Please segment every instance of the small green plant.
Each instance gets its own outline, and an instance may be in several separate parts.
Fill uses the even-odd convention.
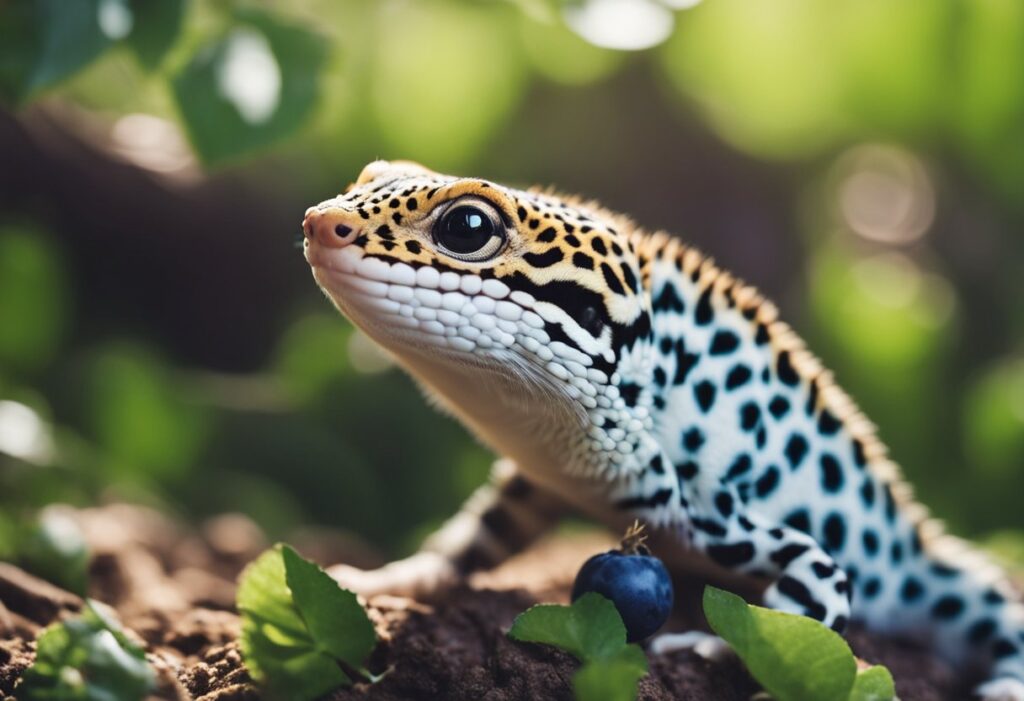
[[[647,673],[647,658],[639,646],[626,643],[626,629],[616,608],[609,600],[596,593],[586,593],[570,606],[558,605],[537,605],[520,614],[515,620],[509,633],[511,638],[519,641],[550,644],[572,654],[583,663],[573,678],[574,691],[578,701],[632,701],[636,698],[637,682]]]
[[[128,639],[116,619],[100,604],[89,599],[81,616],[49,626],[37,639],[36,659],[15,690],[16,698],[28,701],[140,701],[155,687],[155,674],[146,661],[143,650]]]
[[[858,672],[856,660],[849,646],[841,636],[815,620],[806,617],[749,605],[739,596],[709,586],[705,588],[703,599],[704,612],[713,631],[729,643],[757,681],[778,701],[891,701],[896,697],[892,677],[885,667],[875,666]]]
[[[376,645],[376,634],[372,623],[352,592],[343,589],[317,565],[304,559],[290,546],[277,544],[248,565],[241,575],[237,597],[237,606],[242,618],[241,649],[245,663],[252,677],[266,686],[269,693],[276,698],[298,701],[312,700],[335,688],[360,680],[374,680],[361,665]]]

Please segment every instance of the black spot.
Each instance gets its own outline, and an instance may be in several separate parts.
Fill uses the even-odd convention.
[[[574,248],[578,248],[580,246],[580,242],[578,238],[573,235],[569,234],[564,237],[565,243]]]
[[[784,450],[786,456],[789,461],[791,469],[795,470],[800,466],[808,451],[808,442],[801,434],[793,433],[788,440]]]
[[[778,540],[784,539],[785,532],[782,528],[776,527],[771,529],[767,532],[773,539]]]
[[[870,557],[877,555],[879,548],[879,538],[876,532],[871,529],[865,529],[862,535],[862,541],[865,552]]]
[[[649,466],[652,471],[658,474],[664,474],[664,466],[662,457],[660,455],[656,455],[649,461]]]
[[[767,344],[770,340],[770,334],[767,325],[763,323],[758,323],[755,338],[755,343],[760,346]]]
[[[623,383],[619,388],[620,394],[628,407],[635,407],[637,403],[641,387],[635,383]]]
[[[765,447],[767,440],[767,434],[766,430],[762,424],[757,430],[755,441],[757,449],[762,449]]]
[[[637,280],[631,266],[623,262],[620,267],[623,277],[627,287],[634,292],[638,292],[639,288]]]
[[[931,612],[933,617],[942,620],[950,620],[959,616],[963,611],[965,606],[962,598],[956,595],[946,595],[939,598],[932,607]]]
[[[392,198],[389,202],[389,207],[392,208],[396,208],[400,206],[400,200],[397,198]]]
[[[999,592],[994,589],[989,589],[984,593],[983,599],[986,604],[993,605],[1002,605],[1005,601],[1005,597]]]
[[[733,567],[747,563],[754,557],[755,549],[752,543],[747,541],[743,541],[735,544],[711,545],[707,547],[706,554],[717,563],[726,567]]]
[[[527,211],[524,207],[520,206],[517,209],[517,215],[521,223],[526,221],[527,215]]]
[[[541,223],[539,219],[534,218],[529,220],[528,225],[531,230],[535,230],[539,227]]]
[[[712,520],[695,517],[691,519],[691,523],[694,528],[715,537],[720,537],[725,535],[727,531],[722,525]]]
[[[823,453],[820,458],[821,478],[821,483],[822,487],[826,492],[833,493],[837,492],[842,488],[844,481],[843,473],[840,465],[837,459],[831,453]]]
[[[809,390],[807,400],[805,406],[805,412],[809,418],[813,415],[816,409],[819,390],[817,378],[812,378],[809,384]]]
[[[823,409],[819,415],[818,426],[819,432],[825,435],[833,435],[840,429],[841,425],[839,421],[835,418],[833,414],[826,409]]]
[[[861,588],[865,597],[869,599],[876,597],[880,592],[882,584],[880,579],[877,577],[870,577],[865,580]]]
[[[752,373],[749,367],[739,363],[730,370],[726,378],[726,389],[730,391],[737,389],[750,381],[752,377]]]
[[[872,476],[869,475],[864,481],[860,489],[860,495],[866,509],[872,509],[875,499],[875,486]]]
[[[625,295],[625,290],[611,268],[607,263],[602,262],[600,266],[601,270],[607,286],[614,294]]]
[[[769,411],[776,419],[780,419],[790,410],[790,404],[788,400],[780,395],[775,395],[768,406]]]
[[[684,448],[691,452],[696,452],[701,448],[704,442],[704,435],[698,428],[691,428],[683,434],[682,443]]]
[[[831,553],[840,552],[845,544],[846,531],[845,522],[841,514],[834,512],[827,516],[823,523],[823,532],[826,549]]]
[[[672,494],[672,490],[668,488],[664,488],[657,491],[649,497],[638,496],[621,499],[616,502],[616,507],[622,510],[649,509],[666,504],[671,498]]]
[[[689,374],[699,361],[700,355],[686,352],[684,343],[682,339],[677,339],[675,346],[677,360],[676,369],[673,380],[673,385],[680,385],[685,383]]]
[[[698,383],[694,386],[694,391],[695,399],[698,405],[704,413],[708,412],[714,403],[716,394],[716,387],[709,381],[705,380]]]
[[[549,243],[555,240],[557,233],[555,229],[551,227],[547,227],[536,236],[536,241],[543,243]]]
[[[659,347],[663,355],[668,355],[672,352],[673,346],[673,342],[671,338],[667,337],[662,337],[659,343]]]
[[[779,579],[776,585],[777,590],[782,594],[805,607],[807,615],[820,621],[824,619],[826,612],[825,607],[813,597],[809,589],[797,579],[787,575]]]
[[[728,492],[720,492],[715,495],[714,500],[715,505],[719,512],[724,518],[728,519],[733,514],[733,498]]]
[[[377,235],[383,238],[392,238],[391,229],[388,225],[384,224],[378,226],[375,232]]]
[[[739,455],[728,469],[724,477],[724,481],[730,481],[734,480],[750,471],[752,464],[751,457],[745,453]]]
[[[579,268],[590,270],[593,270],[594,266],[594,261],[590,256],[581,252],[575,252],[572,258],[573,265]]]
[[[754,523],[750,521],[747,517],[741,514],[737,518],[737,522],[741,527],[745,531],[749,532],[754,531],[756,527]]]
[[[829,563],[816,561],[812,563],[811,568],[815,575],[820,579],[826,579],[832,576],[836,570],[836,565]]]
[[[591,246],[595,253],[602,255],[607,255],[607,249],[604,242],[601,238],[595,236],[595,237],[591,239]]]
[[[667,374],[663,367],[659,367],[654,368],[653,375],[653,379],[656,384],[661,387],[664,387],[667,382]]]
[[[776,368],[777,374],[780,380],[787,385],[794,386],[799,383],[799,377],[791,364],[791,360],[789,351],[783,351],[778,356],[776,364]]]
[[[579,319],[580,326],[589,333],[596,338],[601,332],[604,327],[604,322],[595,306],[588,305],[582,309]]]
[[[923,546],[920,535],[916,530],[911,533],[910,542],[912,554],[916,556],[922,553]]]
[[[532,266],[539,268],[545,268],[561,261],[564,257],[562,250],[556,247],[553,247],[540,254],[531,252],[523,254],[523,259]]]
[[[864,445],[859,439],[854,439],[851,441],[854,463],[858,468],[862,468],[866,466],[867,462]]]
[[[892,523],[895,519],[896,513],[896,506],[890,485],[887,484],[883,486],[882,490],[884,501],[885,516],[888,522]]]
[[[951,579],[957,577],[961,574],[961,571],[945,564],[936,562],[932,564],[929,569],[935,576],[945,579]]]
[[[623,252],[622,248],[613,240],[611,244],[611,248],[613,253],[617,256],[621,256]],[[586,229],[586,227],[583,228]]]
[[[1002,637],[994,643],[992,650],[993,650],[992,654],[995,659],[999,659],[1015,655],[1018,653],[1018,647],[1011,641]]]
[[[777,487],[780,480],[780,473],[777,467],[771,465],[765,471],[755,482],[755,491],[757,496],[763,499],[770,495]]]
[[[695,462],[691,461],[686,461],[675,466],[675,469],[678,477],[684,480],[690,480],[698,474],[699,468]]]
[[[891,547],[890,554],[891,559],[894,564],[898,564],[902,562],[903,556],[903,545],[899,542],[894,542]]]
[[[704,326],[710,324],[714,317],[714,313],[711,304],[711,288],[710,286],[700,295],[695,313],[695,320],[697,325]]]
[[[996,621],[990,618],[986,618],[977,621],[969,627],[967,635],[969,641],[973,644],[978,644],[983,642],[990,638],[994,633],[996,629]]]
[[[714,336],[711,343],[709,351],[711,355],[720,355],[732,353],[736,350],[739,344],[739,340],[737,336],[730,331],[718,331]]]
[[[797,543],[791,543],[784,546],[770,555],[771,561],[777,564],[781,569],[785,569],[794,560],[808,551],[809,546]]]
[[[381,247],[386,251],[390,251],[394,249],[397,245],[394,241],[390,240],[382,240],[380,243]]]
[[[746,402],[740,409],[740,423],[743,430],[750,431],[756,427],[760,420],[760,408],[753,402]]]
[[[922,583],[916,577],[910,576],[905,579],[900,591],[900,595],[903,601],[907,603],[911,603],[920,599],[924,594],[924,588]]]
[[[418,205],[418,201],[414,198],[410,197],[406,202],[406,206],[408,210],[413,211],[417,210]]]
[[[661,311],[670,311],[682,314],[685,310],[685,306],[676,289],[675,285],[669,283],[664,285],[660,293],[652,304],[652,310],[656,312]]]
[[[418,254],[421,252],[422,248],[420,243],[416,241],[412,240],[406,240],[404,244],[407,251],[413,254]]]
[[[797,509],[788,514],[783,521],[784,524],[796,530],[809,534],[811,530],[811,526],[809,512],[805,509]]]

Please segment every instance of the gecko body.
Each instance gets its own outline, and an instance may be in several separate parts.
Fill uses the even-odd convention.
[[[841,632],[852,617],[877,630],[924,637],[958,665],[982,664],[992,671],[979,696],[1024,701],[1024,610],[1001,572],[961,541],[943,533],[910,494],[870,424],[762,295],[674,237],[643,232],[634,223],[591,202],[539,190],[521,191],[483,180],[440,175],[410,162],[372,162],[345,193],[308,209],[304,223],[305,253],[317,282],[338,309],[388,352],[441,406],[502,457],[493,476],[418,554],[371,574],[340,568],[338,575],[366,589],[440,587],[476,569],[490,567],[538,537],[568,506],[614,526],[637,517],[667,536],[674,546],[717,569],[765,584],[764,604],[814,618]]]

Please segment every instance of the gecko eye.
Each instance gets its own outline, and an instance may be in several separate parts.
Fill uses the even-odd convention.
[[[468,261],[481,261],[492,257],[500,251],[506,239],[506,233],[500,217],[493,207],[475,200],[472,204],[457,204],[445,210],[435,224],[433,230],[434,241],[446,253],[458,259]]]

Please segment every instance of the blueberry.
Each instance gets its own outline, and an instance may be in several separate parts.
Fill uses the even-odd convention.
[[[627,632],[627,640],[634,643],[650,636],[662,626],[670,615],[673,605],[673,590],[671,580],[663,563],[647,551],[641,544],[639,548],[626,548],[625,540],[623,550],[613,550],[593,556],[584,563],[576,577],[572,592],[573,602],[587,592],[595,592],[612,601],[621,616]]]

